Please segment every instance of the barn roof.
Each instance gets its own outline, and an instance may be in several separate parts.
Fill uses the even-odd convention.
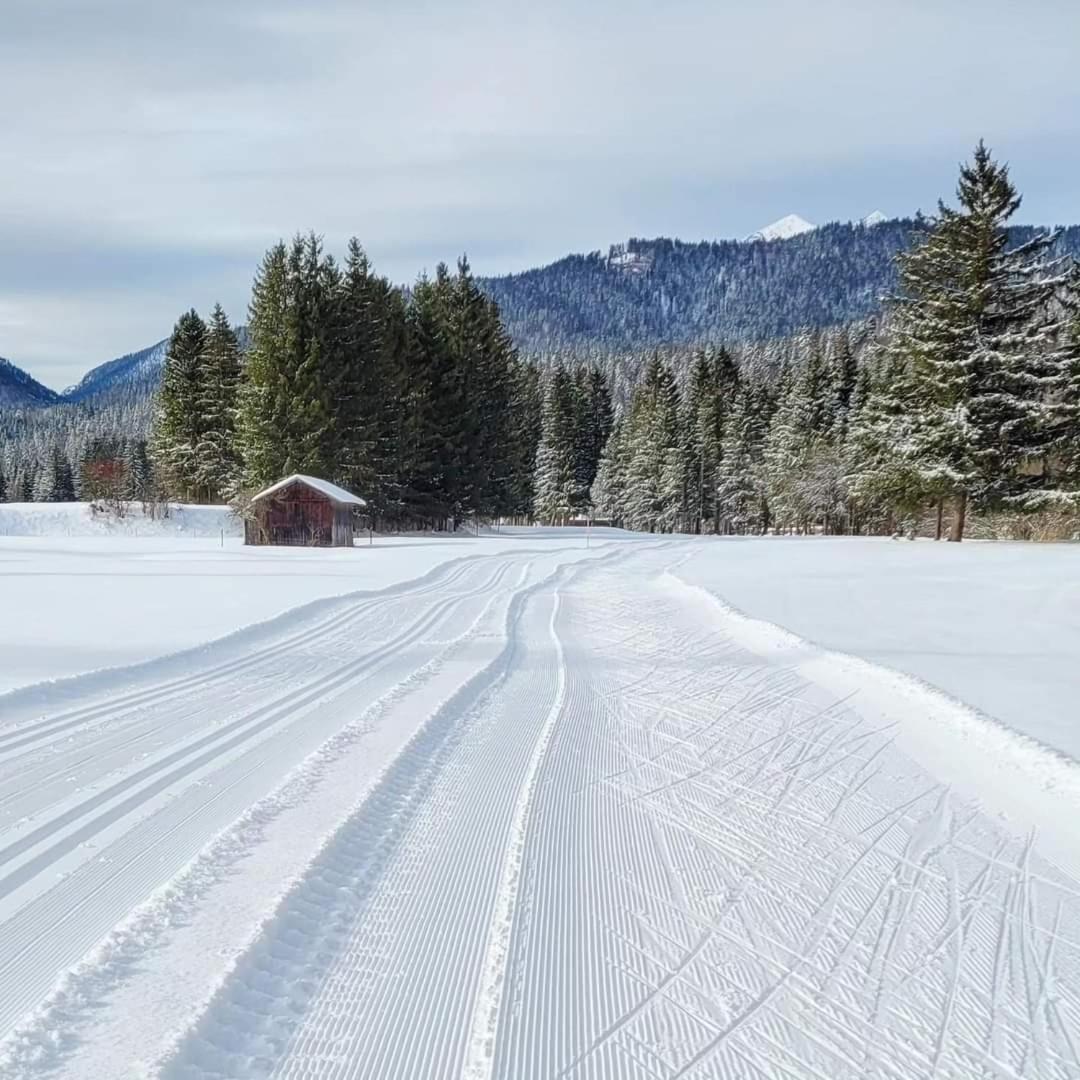
[[[296,482],[303,484],[321,493],[334,502],[341,504],[358,506],[362,507],[366,505],[365,501],[345,489],[325,480],[300,474],[294,474],[277,482],[253,496],[251,501],[256,501],[269,496]]]

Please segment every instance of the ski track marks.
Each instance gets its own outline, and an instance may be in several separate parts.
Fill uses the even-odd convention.
[[[407,678],[473,632],[487,644],[448,699],[417,722],[364,798],[319,851],[154,1075],[173,1080],[421,1080],[584,1080],[958,1078],[1080,1079],[1080,885],[1040,857],[1036,837],[1014,835],[905,757],[883,729],[783,664],[751,656],[664,576],[694,542],[621,544],[585,560],[508,556],[449,567],[411,592],[363,598],[195,672],[0,731],[0,1018],[7,1027],[128,911],[381,694],[408,693]]]
[[[0,1033],[9,1031],[50,992],[60,978],[136,908],[187,866],[203,847],[281,784],[290,771],[377,700],[393,692],[471,636],[493,605],[504,608],[521,589],[579,553],[543,555],[523,551],[520,556],[465,560],[406,588],[344,604],[332,617],[309,620],[300,632],[275,633],[272,623],[251,653],[219,664],[209,649],[200,670],[155,686],[111,694],[99,689],[88,704],[0,729]],[[475,643],[476,666],[483,666],[498,647],[497,625]]]
[[[521,601],[503,659],[483,682],[434,719],[294,891],[162,1073],[171,1080],[222,1077],[305,1078],[653,1078],[1080,1077],[1080,888],[1038,858],[1029,838],[1010,836],[904,757],[847,702],[831,700],[796,674],[743,652],[663,584],[663,572],[680,554],[676,546],[608,564],[574,567]]]

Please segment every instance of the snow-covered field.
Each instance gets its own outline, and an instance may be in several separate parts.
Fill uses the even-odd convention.
[[[826,649],[849,653],[916,677],[1076,759],[1080,757],[1080,544],[967,543],[959,544],[815,538],[771,538],[765,541],[727,540],[723,557],[709,561],[708,585],[736,609],[784,627]]]
[[[0,1077],[134,1078],[649,1078],[1080,1077],[1080,767],[1019,733],[1025,678],[1032,711],[1066,714],[1076,619],[1062,594],[1076,549],[809,541],[714,541],[564,531],[522,530],[497,538],[405,539],[347,552],[251,550],[206,538],[16,538],[0,541],[5,604],[0,610],[0,657],[32,627],[36,642],[4,677],[19,689],[0,697]],[[984,675],[978,701],[942,656],[950,650]],[[138,660],[145,662],[42,685],[25,683]],[[1024,731],[1066,748],[1032,719]]]
[[[92,514],[86,504],[0,504],[0,692],[97,670],[136,663],[202,644],[310,602],[361,590],[378,590],[420,576],[452,558],[520,548],[519,536],[377,537],[371,550],[359,539],[356,551],[243,547],[239,522],[225,508],[185,507],[163,520],[147,521],[137,511],[120,522]],[[544,529],[526,533],[535,542]],[[571,546],[584,546],[585,539],[578,535]]]
[[[164,516],[147,515],[139,504],[131,504],[121,516],[98,504],[73,502],[69,503],[0,503],[0,537],[109,537],[174,538],[178,537],[218,539],[220,535],[235,537],[242,535],[242,524],[226,506],[170,504]]]

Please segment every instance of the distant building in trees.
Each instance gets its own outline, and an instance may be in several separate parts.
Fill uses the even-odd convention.
[[[253,497],[245,524],[245,543],[251,545],[329,546],[352,546],[356,512],[366,506],[365,501],[333,483],[309,476],[295,474],[270,486]]]

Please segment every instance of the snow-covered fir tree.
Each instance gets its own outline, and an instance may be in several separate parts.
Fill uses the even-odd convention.
[[[239,479],[240,464],[236,443],[237,396],[240,378],[240,351],[237,337],[220,305],[216,305],[210,317],[198,363],[198,395],[196,401],[199,425],[198,437],[195,445],[193,475],[196,490],[202,500],[211,503],[226,501],[234,492]],[[143,462],[136,458],[131,461],[129,470],[134,490],[145,490],[148,482]]]
[[[197,501],[203,492],[199,453],[202,430],[200,400],[202,396],[201,374],[207,335],[207,325],[193,308],[181,316],[175,326],[168,346],[154,425],[153,454],[156,464],[171,494],[178,498]]]
[[[623,519],[629,527],[644,531],[670,530],[679,526],[685,513],[685,493],[686,465],[680,419],[680,404],[676,384],[671,371],[659,356],[654,356],[649,363],[642,381],[635,391],[629,407],[624,435],[627,455]]]
[[[549,524],[558,524],[567,520],[580,503],[579,472],[577,467],[578,425],[581,416],[573,376],[560,365],[548,377],[543,403],[540,440],[536,456],[534,488],[534,513],[539,520]]]
[[[597,473],[590,494],[591,503],[596,517],[618,527],[623,524],[627,477],[626,472],[627,451],[622,419],[617,419],[614,423],[600,460]]]
[[[894,429],[879,431],[880,455],[897,454],[909,496],[914,500],[949,500],[952,506],[951,540],[962,539],[970,501],[985,509],[1027,497],[1045,474],[1024,469],[1026,461],[1045,459],[1049,449],[1052,399],[1061,369],[1059,343],[1066,327],[1054,304],[1059,293],[1068,290],[1073,277],[1063,261],[1046,258],[1054,236],[1040,233],[1018,246],[1012,244],[1005,225],[1021,203],[1006,166],[996,163],[981,142],[972,161],[961,168],[956,209],[940,203],[938,217],[928,223],[923,239],[899,258],[900,292],[890,306],[884,348],[895,355],[894,372],[909,385],[884,392],[904,398],[905,409],[873,406],[879,416],[894,415]]]

